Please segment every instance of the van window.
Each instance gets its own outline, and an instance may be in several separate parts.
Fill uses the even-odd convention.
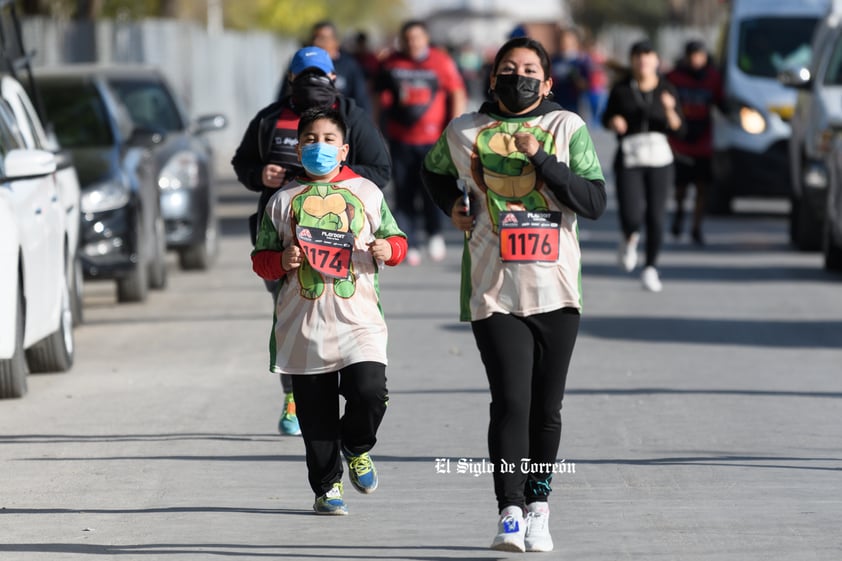
[[[747,74],[762,77],[776,78],[779,72],[788,68],[808,65],[810,61],[810,52],[813,33],[818,22],[818,17],[783,18],[774,17],[747,19],[740,24],[737,51],[737,67]]]

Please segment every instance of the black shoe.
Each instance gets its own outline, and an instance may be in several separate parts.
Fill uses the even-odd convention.
[[[683,223],[683,213],[679,212],[676,212],[673,219],[671,230],[672,235],[676,238],[679,238],[681,235]]]
[[[700,246],[706,246],[705,241],[700,228],[694,228],[692,232],[692,238],[695,245]]]

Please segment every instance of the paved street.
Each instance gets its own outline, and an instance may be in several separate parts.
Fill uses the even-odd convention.
[[[390,406],[373,453],[382,482],[373,496],[357,495],[345,480],[349,517],[319,517],[312,514],[300,437],[280,437],[275,430],[282,397],[277,377],[266,373],[270,299],[251,270],[245,222],[255,197],[231,182],[221,193],[224,233],[221,258],[209,273],[184,273],[170,263],[170,286],[141,305],[116,305],[112,284],[88,283],[85,288],[86,323],[77,330],[77,362],[69,374],[31,376],[25,399],[0,402],[0,561],[280,559],[490,559],[520,556],[487,550],[497,522],[490,474],[482,472],[489,400],[484,375],[469,327],[457,321],[459,235],[450,231],[449,257],[442,263],[389,269],[380,277],[383,305],[390,331]],[[557,550],[546,559],[593,560],[839,560],[842,556],[842,278],[824,273],[819,255],[790,251],[780,203],[741,202],[739,216],[708,220],[708,249],[669,239],[661,258],[662,294],[644,293],[637,274],[622,274],[616,264],[617,222],[613,204],[601,221],[580,221],[584,261],[585,313],[569,378],[560,455],[569,470],[553,479],[551,528]],[[459,459],[476,472],[461,474]]]

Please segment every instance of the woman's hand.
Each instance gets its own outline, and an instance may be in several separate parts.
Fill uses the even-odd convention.
[[[390,260],[392,256],[392,245],[385,239],[376,239],[368,244],[369,251],[376,260],[386,262]]]
[[[532,157],[537,153],[540,148],[540,144],[533,134],[525,132],[513,133],[515,148],[520,152],[524,154],[528,157]]]
[[[622,115],[616,115],[609,120],[609,128],[619,135],[623,135],[627,132],[628,128],[628,124],[626,120]]]
[[[470,232],[474,228],[475,220],[473,216],[469,214],[469,210],[466,206],[462,198],[461,197],[452,204],[451,217],[452,222],[457,229],[464,232]]]
[[[295,245],[291,245],[285,249],[282,253],[281,263],[282,267],[286,272],[300,267],[304,260],[304,255],[301,249]]]

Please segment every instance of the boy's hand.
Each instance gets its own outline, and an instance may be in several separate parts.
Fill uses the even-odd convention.
[[[262,175],[262,182],[267,187],[277,189],[283,184],[286,174],[286,168],[273,164],[268,164],[263,168]]]
[[[513,135],[515,148],[520,152],[531,158],[538,152],[540,145],[538,141],[533,134],[525,132],[520,132]]]
[[[304,260],[304,255],[301,249],[295,245],[291,245],[282,252],[282,256],[281,263],[284,270],[288,271],[299,268]]]
[[[475,222],[475,217],[469,214],[469,210],[466,206],[461,196],[454,204],[451,210],[451,218],[452,222],[457,229],[463,232],[469,232],[473,229]]]
[[[385,262],[390,260],[392,256],[392,246],[386,239],[377,239],[367,244],[372,255],[376,260]]]

